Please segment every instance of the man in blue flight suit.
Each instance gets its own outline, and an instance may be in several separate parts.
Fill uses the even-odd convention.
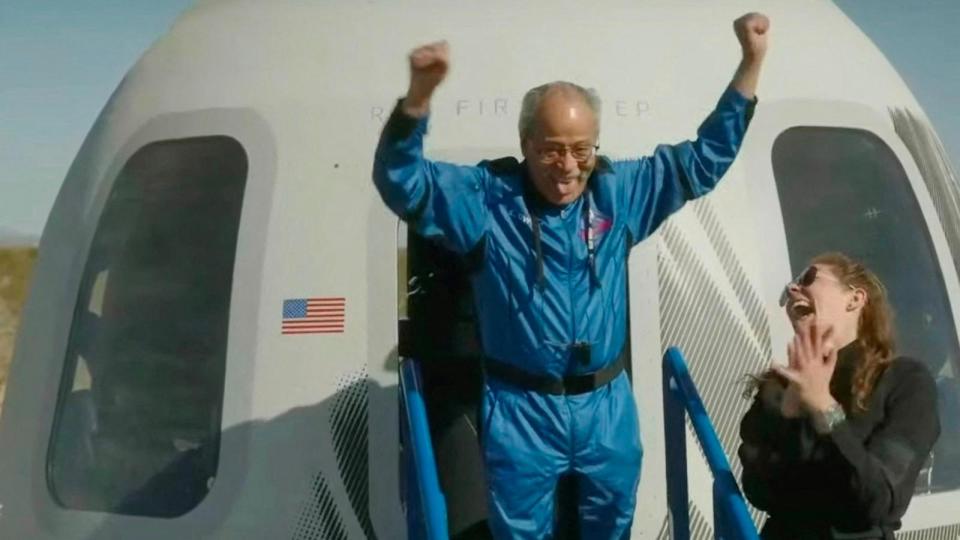
[[[482,346],[485,354],[481,441],[489,493],[490,526],[496,538],[542,538],[551,536],[558,477],[570,473],[577,475],[581,537],[615,539],[629,537],[642,459],[637,410],[620,355],[627,329],[626,270],[628,249],[648,236],[686,201],[710,192],[735,158],[756,102],[754,95],[767,43],[768,18],[752,12],[733,22],[744,55],[732,81],[692,142],[658,146],[651,157],[615,162],[597,154],[599,101],[592,91],[562,81],[530,89],[523,101],[519,124],[523,163],[509,157],[469,167],[427,160],[422,156],[430,99],[449,69],[449,50],[445,41],[420,47],[410,54],[411,86],[385,125],[375,157],[373,180],[388,207],[422,234],[475,261],[472,283]]]

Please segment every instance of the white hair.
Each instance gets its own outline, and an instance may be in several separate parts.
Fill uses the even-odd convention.
[[[591,88],[585,88],[577,84],[565,81],[555,81],[532,88],[525,94],[523,99],[518,123],[519,133],[521,141],[525,140],[532,134],[536,121],[536,114],[543,99],[547,94],[554,90],[576,95],[583,99],[594,115],[599,130],[601,107],[601,101],[596,91]]]

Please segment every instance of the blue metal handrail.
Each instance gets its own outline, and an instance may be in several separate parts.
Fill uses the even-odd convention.
[[[445,500],[440,488],[427,417],[418,362],[412,359],[404,359],[400,364],[401,434],[407,472],[406,501],[406,513],[409,539],[442,540],[448,540],[447,518]]]
[[[758,535],[721,444],[697,390],[691,378],[682,354],[678,348],[670,347],[664,355],[663,377],[664,427],[666,450],[667,492],[669,510],[672,522],[672,539],[677,540],[690,540],[686,451],[685,417],[688,413],[713,477],[714,538],[741,540],[758,540]]]

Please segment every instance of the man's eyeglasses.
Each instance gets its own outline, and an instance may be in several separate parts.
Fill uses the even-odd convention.
[[[555,146],[543,148],[537,151],[541,163],[548,164],[556,163],[565,157],[568,152],[577,163],[584,163],[594,156],[600,145],[577,145],[572,147],[562,146]]]
[[[824,277],[824,274],[820,274],[817,266],[809,266],[796,277],[785,285],[780,297],[779,302],[780,307],[784,307],[789,300],[790,295],[789,290],[791,285],[796,285],[799,287],[808,287],[814,283],[819,277]],[[843,285],[844,283],[838,279],[834,278],[832,280]],[[844,284],[851,289],[854,289],[853,285]]]

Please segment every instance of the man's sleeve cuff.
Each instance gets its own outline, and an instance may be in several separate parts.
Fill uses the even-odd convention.
[[[403,98],[399,98],[386,124],[385,130],[389,138],[393,140],[403,140],[408,138],[416,132],[425,133],[428,122],[428,115],[420,118],[411,116],[404,112],[402,106]]]
[[[721,100],[726,100],[738,107],[755,106],[758,101],[756,94],[753,98],[748,98],[745,96],[731,84],[727,88],[722,97]]]
[[[744,114],[746,125],[749,125],[754,113],[758,100],[756,95],[750,100],[732,85],[729,85],[720,98],[717,108],[719,110],[725,109],[734,111]]]

